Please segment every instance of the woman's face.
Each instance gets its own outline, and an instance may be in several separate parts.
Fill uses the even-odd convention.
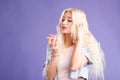
[[[70,12],[65,12],[65,14],[63,16],[61,23],[61,27],[62,33],[71,33],[71,27],[73,22],[72,21],[72,13]]]

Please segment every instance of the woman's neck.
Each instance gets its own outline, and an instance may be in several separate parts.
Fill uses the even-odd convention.
[[[73,45],[73,40],[72,42],[71,34],[69,33],[65,34],[64,33],[65,44],[64,42],[65,45],[63,46],[68,47],[72,45]]]

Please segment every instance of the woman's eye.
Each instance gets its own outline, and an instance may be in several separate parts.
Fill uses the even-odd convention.
[[[65,19],[62,19],[62,21],[65,21]]]
[[[72,20],[68,20],[68,22],[72,22]]]

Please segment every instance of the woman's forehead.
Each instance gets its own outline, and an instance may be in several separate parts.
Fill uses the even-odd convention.
[[[72,18],[72,13],[70,12],[65,12],[63,16],[63,18]]]

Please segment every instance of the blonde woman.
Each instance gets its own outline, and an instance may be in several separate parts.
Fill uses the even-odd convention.
[[[72,8],[67,8],[69,9],[65,9],[62,13],[57,27],[57,35],[54,35],[50,34],[47,36],[48,42],[47,55],[46,62],[44,67],[44,71],[47,80],[87,80],[89,79],[96,80],[99,78],[100,80],[104,79],[104,73],[103,75],[104,67],[104,55],[101,48],[100,49],[100,45],[98,42],[94,37],[92,33],[89,31],[88,26],[88,25],[85,13],[81,10]]]

